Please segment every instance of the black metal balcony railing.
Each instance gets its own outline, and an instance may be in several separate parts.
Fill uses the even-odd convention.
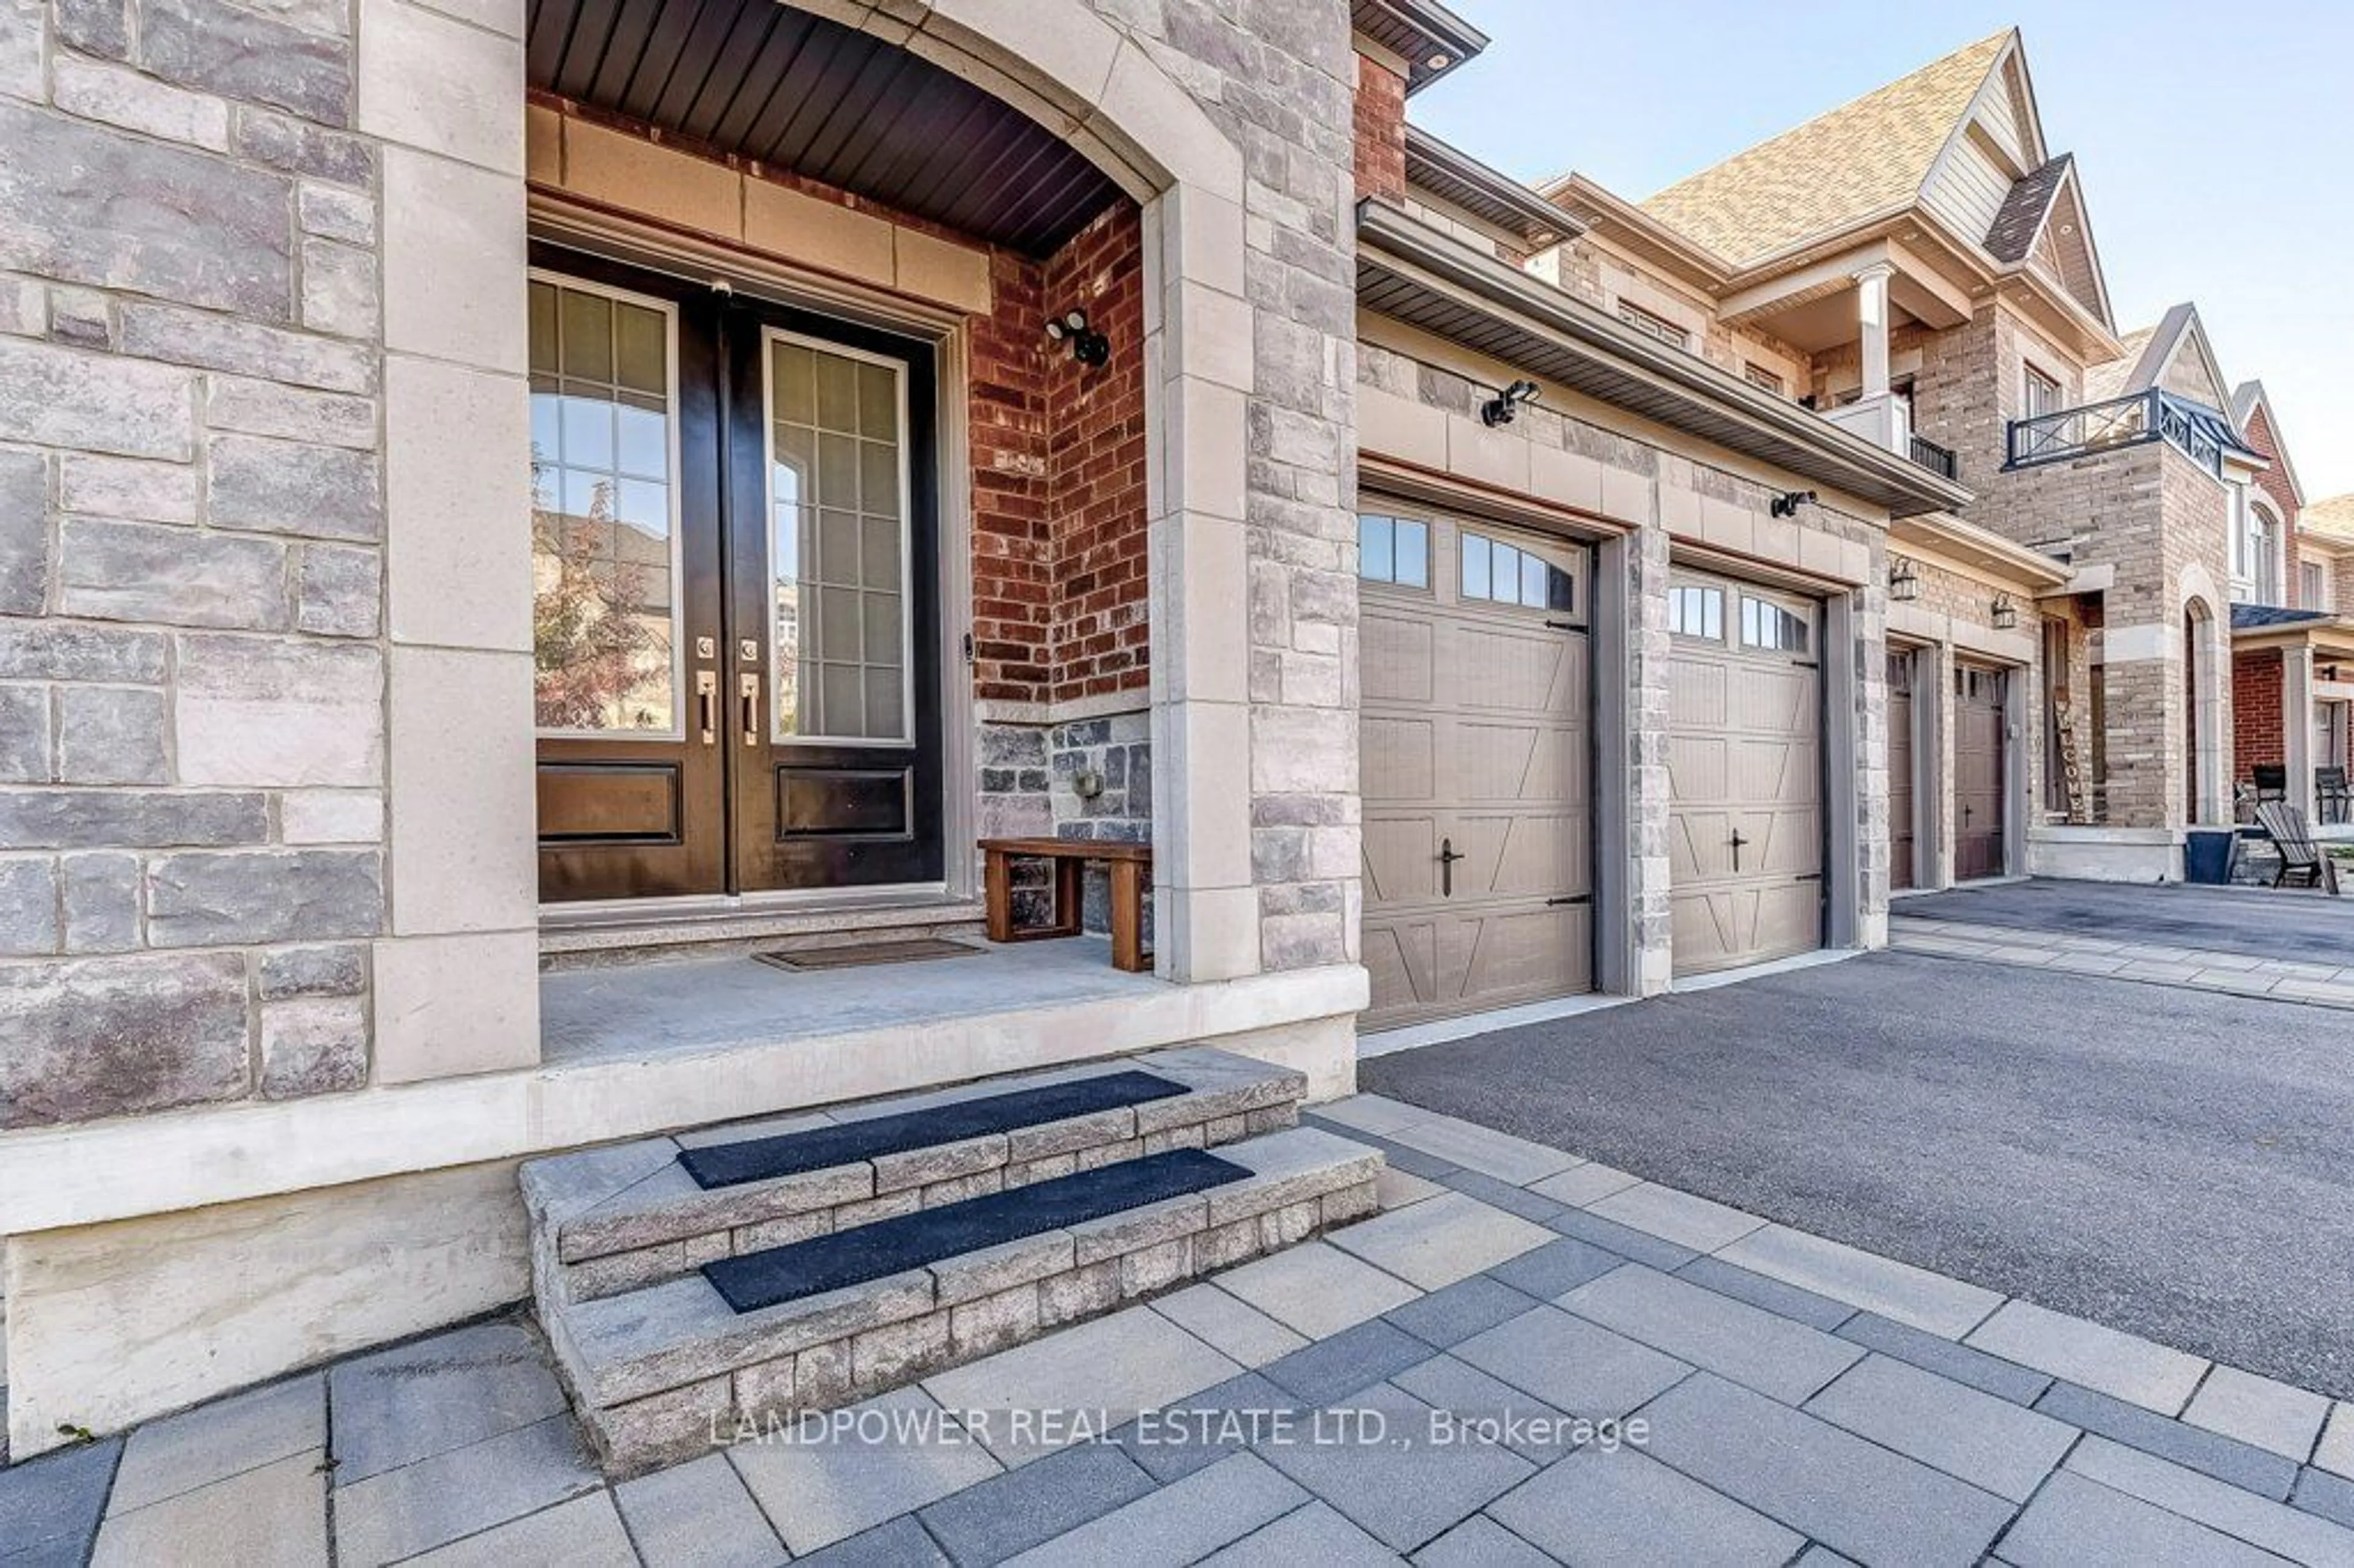
[[[2008,466],[2018,467],[2071,459],[2154,440],[2168,440],[2209,472],[2220,475],[2227,440],[2221,416],[2155,388],[2142,393],[2010,422],[2008,428]]]
[[[1909,455],[1912,461],[1950,481],[1959,482],[1958,461],[1955,452],[1916,433],[1909,435]]]

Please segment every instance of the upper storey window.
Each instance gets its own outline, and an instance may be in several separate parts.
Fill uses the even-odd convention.
[[[1617,302],[1617,313],[1620,320],[1638,331],[1673,347],[1689,350],[1691,344],[1691,334],[1687,330],[1666,318],[1621,298]]]
[[[2023,367],[2023,382],[2022,418],[2030,419],[2055,412],[2061,408],[2061,389],[2059,381],[2030,365]]]
[[[1744,362],[1744,379],[1751,385],[1777,396],[1787,396],[1787,388],[1784,379],[1778,373],[1755,362]]]

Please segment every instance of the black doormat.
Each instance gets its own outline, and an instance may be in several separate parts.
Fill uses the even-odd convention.
[[[758,961],[791,971],[807,972],[888,964],[975,957],[982,949],[962,943],[938,938],[914,938],[874,943],[757,952],[753,955]]]
[[[1185,1148],[941,1206],[816,1238],[705,1264],[702,1272],[737,1313],[742,1313],[885,1277],[978,1250],[1243,1180],[1252,1172],[1234,1162],[1199,1150]]]
[[[1128,1070],[792,1133],[681,1150],[677,1159],[702,1188],[709,1189],[788,1175],[1179,1096],[1186,1086],[1141,1070]]]

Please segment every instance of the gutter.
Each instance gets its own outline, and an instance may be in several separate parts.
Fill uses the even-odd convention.
[[[1640,399],[1634,412],[1887,507],[1894,517],[1959,509],[1973,501],[1975,493],[1680,349],[1673,348],[1383,202],[1368,199],[1359,202],[1360,293],[1364,293],[1368,263],[1406,288],[1426,290],[1479,313],[1507,332],[1527,335],[1591,374],[1554,378],[1583,390],[1597,383]],[[1604,390],[1590,393],[1604,401],[1623,401]]]

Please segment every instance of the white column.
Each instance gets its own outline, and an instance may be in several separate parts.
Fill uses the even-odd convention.
[[[2313,745],[2316,719],[2313,654],[2310,646],[2284,648],[2280,724],[2282,727],[2283,756],[2287,773],[2287,800],[2305,812],[2309,822],[2317,820],[2313,772],[2317,764]]]
[[[1883,261],[1868,266],[1853,275],[1858,285],[1858,305],[1861,357],[1861,397],[1867,400],[1890,392],[1890,310],[1888,282],[1895,269]]]

